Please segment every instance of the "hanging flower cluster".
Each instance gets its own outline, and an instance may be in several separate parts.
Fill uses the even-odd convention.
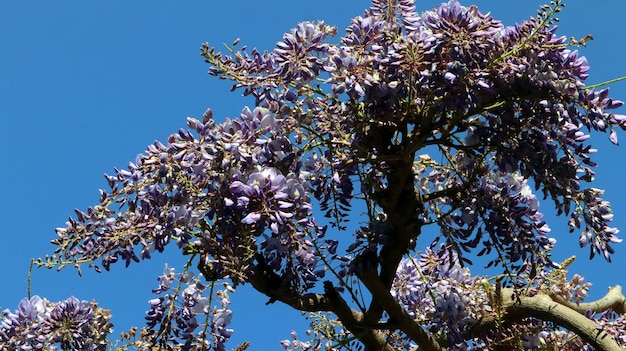
[[[155,345],[183,351],[194,350],[207,350],[211,349],[225,351],[225,345],[234,331],[228,327],[232,319],[232,312],[229,308],[230,300],[227,289],[214,291],[214,284],[206,285],[202,276],[195,277],[190,272],[178,273],[166,265],[163,275],[158,278],[159,286],[152,291],[159,296],[150,300],[150,308],[146,314],[147,325],[142,334],[142,339],[138,345],[139,349],[144,349],[148,350]],[[219,307],[212,307],[214,298],[217,298]]]
[[[157,142],[125,170],[116,170],[116,176],[106,176],[112,190],[102,191],[101,204],[84,212],[76,210],[77,219],[70,218],[65,228],[57,229],[60,260],[87,260],[98,270],[97,260],[107,270],[120,259],[127,264],[150,257],[154,251],[162,251],[172,239],[188,254],[195,253],[201,257],[201,265],[206,277],[212,279],[230,278],[235,284],[245,281],[248,267],[259,250],[268,265],[302,288],[311,287],[316,280],[317,261],[311,240],[323,235],[323,228],[315,224],[310,201],[310,182],[322,178],[318,168],[322,163],[315,153],[304,164],[298,156],[302,153],[287,136],[277,134],[283,121],[277,119],[265,108],[258,107],[253,110],[244,109],[239,119],[216,125],[208,111],[203,122],[190,118],[188,123],[197,135],[185,130],[171,136],[166,145]]]
[[[392,294],[405,308],[411,317],[419,321],[428,330],[436,335],[445,335],[448,345],[462,344],[465,334],[474,322],[485,315],[490,314],[492,310],[488,297],[488,292],[483,289],[484,278],[471,276],[469,270],[460,266],[458,260],[454,257],[449,257],[449,251],[443,250],[438,252],[430,248],[418,259],[410,258],[404,259],[399,266],[396,278],[392,287]],[[404,340],[406,348],[413,342],[409,340]]]
[[[0,321],[0,350],[79,350],[84,351],[107,350],[111,341],[107,339],[112,331],[112,325],[109,321],[111,316],[109,311],[101,308],[94,302],[80,301],[74,297],[54,303],[38,296],[34,296],[29,299],[25,298],[20,302],[18,308],[13,312],[7,309],[3,311]]]

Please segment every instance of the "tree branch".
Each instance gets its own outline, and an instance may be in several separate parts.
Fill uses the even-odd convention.
[[[331,311],[331,303],[325,295],[313,293],[308,293],[303,295],[295,294],[284,281],[282,278],[275,273],[265,268],[262,264],[252,266],[249,276],[249,281],[256,290],[264,294],[270,298],[269,303],[279,301],[284,303],[299,311],[313,312],[322,311]]]
[[[292,290],[280,276],[264,266],[262,259],[257,265],[252,266],[249,278],[249,281],[256,290],[264,294],[270,298],[269,303],[277,301],[284,303],[297,310],[309,312],[327,311],[335,313],[345,328],[362,342],[365,346],[367,351],[394,351],[392,347],[388,345],[384,336],[381,332],[370,327],[366,327],[365,314],[352,310],[329,281],[324,282],[324,294],[309,293],[300,295]]]
[[[415,191],[414,176],[412,169],[413,154],[405,160],[390,164],[392,170],[388,177],[389,188],[383,192],[380,204],[392,226],[392,231],[389,235],[380,252],[379,262],[380,266],[380,280],[385,287],[387,291],[391,288],[398,266],[402,258],[408,251],[412,241],[419,236],[421,229],[421,224],[418,218],[418,212],[421,208],[421,204]],[[373,298],[368,315],[374,322],[379,320],[382,312],[377,303]]]
[[[363,313],[352,310],[345,301],[339,294],[331,282],[327,281],[324,284],[325,295],[332,301],[332,311],[337,315],[343,326],[347,329],[365,345],[365,351],[395,351],[387,342],[383,334],[379,331],[369,327],[365,327],[366,319]]]
[[[549,295],[553,300],[578,312],[582,314],[589,310],[593,311],[595,313],[600,313],[610,309],[621,315],[626,313],[626,299],[623,294],[621,285],[616,285],[618,286],[608,288],[609,290],[605,296],[598,300],[589,302],[576,304],[565,300],[557,294],[551,293]]]
[[[575,333],[592,346],[599,351],[624,351],[611,335],[600,329],[594,321],[588,318],[583,314],[569,307],[551,299],[548,295],[541,293],[534,296],[516,296],[513,288],[503,288],[498,298],[501,300],[501,307],[505,313],[503,317],[505,322],[512,322],[531,317],[552,322]],[[488,330],[495,327],[497,317],[493,316],[484,318],[471,329],[470,334],[476,335],[482,331]],[[610,291],[607,295],[614,294],[619,291],[614,288],[615,293]]]
[[[422,327],[418,325],[398,303],[393,297],[388,289],[382,282],[376,273],[370,270],[363,270],[362,272],[358,272],[357,276],[361,279],[372,295],[372,300],[376,301],[389,315],[394,324],[410,338],[419,345],[421,350],[430,351],[443,351],[443,349],[432,336],[427,333]]]

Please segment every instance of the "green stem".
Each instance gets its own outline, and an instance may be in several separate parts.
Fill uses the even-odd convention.
[[[31,281],[32,271],[34,263],[34,259],[31,258],[27,276],[27,297],[30,301],[31,295]]]
[[[626,80],[626,76],[622,76],[614,79],[603,82],[588,86],[587,86],[582,89],[586,91],[589,90],[594,89],[600,87],[612,84],[618,82]]]

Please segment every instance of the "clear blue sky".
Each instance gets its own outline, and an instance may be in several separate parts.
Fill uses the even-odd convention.
[[[0,276],[3,282],[0,294],[0,308],[14,309],[20,299],[26,295],[26,278],[30,258],[43,256],[55,248],[48,242],[55,237],[54,228],[62,225],[75,207],[83,209],[99,200],[98,188],[106,187],[102,174],[124,166],[156,139],[162,140],[185,125],[186,116],[199,117],[208,106],[213,109],[218,120],[237,115],[244,105],[253,102],[229,91],[230,85],[207,75],[208,67],[199,55],[199,46],[206,41],[218,47],[240,36],[242,44],[267,50],[299,21],[322,19],[343,29],[352,17],[361,14],[370,2],[345,0],[207,1],[39,1],[0,1],[0,168],[0,237]],[[121,264],[109,273],[98,275],[87,270],[81,279],[71,268],[61,272],[38,270],[33,273],[32,292],[56,301],[73,295],[86,300],[97,299],[103,307],[112,309],[116,332],[124,331],[134,324],[142,324],[147,301],[165,262],[180,263],[178,251],[170,250],[165,254],[125,270]],[[571,0],[561,16],[560,34],[579,38],[590,32],[596,39],[583,51],[591,65],[589,85],[626,74],[625,2]],[[244,287],[232,297],[235,314],[233,343],[250,339],[253,350],[280,350],[278,340],[289,337],[290,329],[303,325],[299,314],[275,304],[266,307],[264,299]],[[573,268],[593,282],[592,296],[601,296],[609,285],[626,284],[623,268],[626,263],[626,244],[618,245],[614,263],[609,265],[599,259],[587,262],[588,250],[577,249],[577,235],[568,235],[565,220],[549,222],[558,241],[556,256],[558,260],[575,253],[580,257]],[[626,191],[621,182],[626,175],[624,149],[611,146],[604,135],[594,135],[590,142],[601,150],[596,159],[600,163],[596,187],[605,188],[616,213],[615,224],[626,231]],[[542,1],[492,1],[474,1],[484,13],[488,11],[507,25],[534,15]],[[626,82],[613,85],[612,96],[626,101]],[[430,9],[439,2],[417,0],[418,10]],[[626,145],[626,132],[620,137]]]

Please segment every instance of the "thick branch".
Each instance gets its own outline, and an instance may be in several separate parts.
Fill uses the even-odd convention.
[[[363,272],[358,273],[359,278],[361,279],[372,295],[372,299],[382,306],[389,315],[394,324],[410,338],[418,344],[422,350],[431,351],[439,351],[443,350],[436,340],[414,321],[392,296],[389,290],[381,281],[376,273],[365,269]]]
[[[388,170],[387,179],[388,188],[380,192],[379,204],[388,218],[389,222],[392,226],[392,231],[381,248],[379,260],[380,268],[379,272],[380,280],[387,289],[391,288],[400,261],[420,234],[422,223],[418,218],[423,209],[423,203],[415,189],[415,176],[413,169],[416,151],[423,147],[426,139],[432,135],[434,115],[430,109],[419,119],[422,124],[415,127],[413,131],[408,131],[408,124],[402,122],[394,132],[400,132],[403,136],[401,145],[392,145],[389,138],[382,138],[378,140],[384,144],[379,148],[390,152],[382,156],[399,155],[400,159],[387,161]],[[377,322],[382,314],[382,310],[374,298],[367,314],[371,322]],[[392,120],[398,120],[402,120],[403,116],[392,116]],[[416,110],[410,113],[418,113]]]
[[[253,266],[249,277],[249,281],[256,290],[264,294],[270,298],[269,302],[279,301],[288,305],[297,310],[310,312],[323,311],[329,311],[335,313],[344,327],[348,330],[364,344],[367,351],[393,351],[392,347],[388,345],[383,334],[373,328],[365,327],[366,323],[363,313],[358,312],[351,309],[329,281],[324,283],[324,294],[309,293],[302,295],[296,294],[282,278],[261,263]]]
[[[249,281],[256,290],[264,294],[270,298],[269,303],[276,301],[282,302],[297,310],[310,312],[323,311],[330,311],[332,304],[325,295],[312,293],[302,295],[294,294],[277,274],[266,269],[259,265],[255,265],[251,270]]]
[[[598,325],[591,319],[571,308],[551,299],[548,295],[541,293],[532,297],[524,296],[515,296],[514,289],[508,288],[503,289],[499,298],[501,299],[501,307],[505,313],[504,316],[504,322],[512,322],[531,317],[552,322],[575,333],[592,346],[599,351],[624,351],[613,338],[612,336],[602,330],[598,330]],[[496,316],[485,318],[475,325],[471,334],[476,334],[482,331],[493,328],[496,324]]]
[[[554,300],[582,314],[589,310],[595,313],[600,313],[610,309],[621,315],[626,313],[626,299],[623,294],[621,285],[617,285],[617,286],[609,288],[609,290],[605,296],[598,300],[589,302],[576,304],[569,301],[566,301],[558,295],[554,294],[550,294],[550,297]]]
[[[404,161],[390,163],[392,168],[388,178],[389,187],[383,194],[380,204],[388,218],[393,228],[380,252],[380,282],[389,290],[393,281],[398,266],[402,258],[408,251],[412,241],[416,239],[420,232],[421,224],[418,219],[418,215],[421,205],[415,192],[414,177],[412,170],[412,155]],[[380,318],[382,312],[374,298],[370,307],[369,317],[376,321]]]
[[[343,325],[347,329],[364,344],[366,348],[365,351],[395,351],[392,347],[388,345],[383,334],[376,330],[369,327],[364,327],[366,322],[363,313],[357,312],[351,309],[328,280],[324,285],[325,294],[333,303],[333,307],[332,311],[336,314]]]

